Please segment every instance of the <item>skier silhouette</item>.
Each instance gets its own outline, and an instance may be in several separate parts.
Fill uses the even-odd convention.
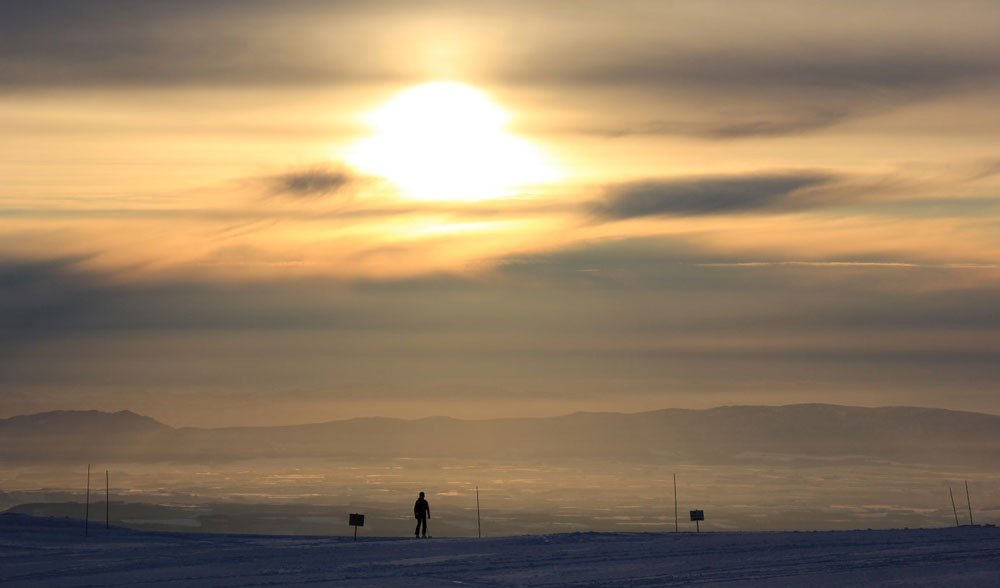
[[[421,537],[421,530],[423,538],[427,538],[427,519],[430,518],[430,510],[428,502],[425,499],[425,493],[421,491],[417,500],[414,506],[414,513],[417,523],[415,533],[417,538]]]

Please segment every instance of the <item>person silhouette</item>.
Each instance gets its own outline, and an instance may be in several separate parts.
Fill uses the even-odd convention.
[[[425,498],[425,494],[422,490],[414,506],[414,513],[417,523],[415,533],[417,538],[421,538],[421,531],[423,537],[427,538],[427,519],[430,518],[430,511],[429,504]]]

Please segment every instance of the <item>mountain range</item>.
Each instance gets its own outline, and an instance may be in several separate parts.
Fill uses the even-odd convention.
[[[766,460],[821,460],[944,464],[993,467],[1000,464],[1000,416],[930,408],[906,407],[867,408],[820,404],[778,406],[728,406],[702,410],[670,409],[638,413],[577,413],[559,417],[465,420],[443,417],[418,419],[364,418],[292,426],[209,428],[175,428],[134,412],[56,411],[0,419],[0,459],[13,462],[94,461],[205,461],[256,458],[313,457],[354,459],[419,458],[542,459],[585,458],[671,463],[736,463]]]

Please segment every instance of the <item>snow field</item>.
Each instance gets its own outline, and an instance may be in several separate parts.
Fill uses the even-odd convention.
[[[83,537],[82,521],[0,514],[0,587],[164,586],[217,587],[290,585],[309,586],[437,587],[442,586],[539,586],[642,587],[710,584],[726,586],[929,586],[1000,587],[1000,529],[991,526],[936,529],[761,533],[586,533],[471,539],[358,538],[228,535],[154,533],[92,526],[90,537]]]

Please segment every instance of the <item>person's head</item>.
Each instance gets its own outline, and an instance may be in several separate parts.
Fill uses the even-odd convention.
[[[420,492],[419,493],[419,498],[423,498],[425,497],[425,493],[422,491]]]

